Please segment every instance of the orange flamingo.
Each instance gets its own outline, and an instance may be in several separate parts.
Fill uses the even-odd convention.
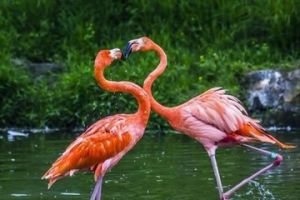
[[[53,163],[51,168],[45,173],[42,179],[49,179],[48,189],[59,179],[68,175],[72,176],[75,172],[83,170],[90,170],[94,172],[94,177],[96,184],[92,194],[90,200],[100,200],[101,196],[102,180],[105,173],[118,163],[118,162],[142,137],[149,118],[151,106],[148,96],[142,88],[130,82],[117,82],[105,80],[104,71],[113,61],[122,57],[122,52],[118,49],[114,49],[110,50],[103,50],[99,52],[95,60],[95,69],[94,74],[99,86],[106,90],[113,92],[124,92],[132,94],[136,99],[139,105],[137,113],[131,114],[119,114],[107,117],[98,121],[92,125],[72,143],[68,147],[62,155]]]
[[[150,100],[152,109],[169,122],[172,127],[178,131],[183,133],[196,140],[202,144],[207,152],[210,158],[216,181],[219,193],[220,199],[227,199],[237,190],[254,178],[260,175],[271,168],[279,165],[283,159],[281,155],[254,147],[243,143],[258,141],[276,144],[282,148],[292,148],[295,146],[283,144],[272,136],[265,132],[262,126],[255,120],[249,117],[238,99],[232,96],[225,94],[224,90],[220,88],[213,88],[194,98],[176,107],[166,107],[157,102],[153,97],[151,89],[153,83],[164,71],[167,65],[167,57],[162,48],[146,36],[141,38],[129,41],[124,53],[125,58],[128,58],[131,52],[146,51],[155,51],[160,58],[160,62],[156,69],[148,76],[144,83],[144,90],[148,93]],[[239,144],[273,158],[274,162],[245,179],[228,191],[224,193],[215,156],[215,153],[218,146],[229,146],[230,145]]]

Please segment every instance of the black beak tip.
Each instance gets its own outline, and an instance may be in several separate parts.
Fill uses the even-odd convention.
[[[123,54],[122,59],[124,60],[128,59],[128,58],[132,51],[131,46],[132,44],[128,42],[127,44],[122,51]]]

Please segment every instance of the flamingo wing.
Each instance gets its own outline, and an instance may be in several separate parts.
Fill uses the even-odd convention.
[[[194,98],[190,101],[184,106],[189,108],[188,111],[191,115],[197,119],[218,129],[226,133],[231,133],[237,131],[244,124],[250,121],[256,121],[249,118],[246,111],[240,103],[238,99],[230,95],[225,94],[225,90],[218,88],[213,88]]]
[[[117,117],[111,116],[113,117],[106,118],[97,122],[90,127],[72,143],[68,147],[62,155],[54,162],[49,170],[45,174],[42,178],[45,179],[49,179],[49,187],[56,181],[60,178],[67,175],[71,175],[75,172],[81,170],[93,168],[98,165],[115,156],[119,153],[126,149],[132,140],[132,136],[127,130],[126,121],[124,117],[116,116]]]
[[[218,88],[213,88],[209,90],[187,102],[187,104],[184,104],[185,109],[192,117],[194,121],[200,121],[206,125],[207,130],[212,130],[216,131],[219,130],[227,135],[227,137],[241,141],[245,141],[258,140],[264,142],[268,142],[274,144],[276,144],[282,148],[293,148],[293,145],[287,145],[282,143],[272,136],[266,132],[262,126],[260,125],[258,120],[253,119],[249,117],[246,111],[237,98],[233,96],[225,94],[225,90]]]

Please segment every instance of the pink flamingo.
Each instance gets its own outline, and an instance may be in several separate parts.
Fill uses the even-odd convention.
[[[62,155],[53,163],[51,168],[45,173],[42,179],[49,179],[48,189],[59,179],[68,175],[72,176],[75,172],[83,170],[90,170],[94,172],[94,177],[96,184],[92,194],[90,200],[100,200],[101,196],[102,180],[105,173],[118,163],[118,161],[142,138],[150,113],[150,102],[148,96],[143,89],[133,83],[124,81],[120,82],[109,81],[104,78],[104,71],[113,61],[122,57],[122,52],[118,49],[114,49],[110,50],[103,50],[99,52],[95,60],[95,77],[100,87],[111,92],[124,92],[132,94],[136,99],[139,105],[137,113],[131,114],[119,114],[107,117],[98,121],[92,125],[73,142],[68,147]]]
[[[292,148],[295,146],[283,144],[272,136],[266,133],[256,120],[250,118],[238,99],[233,96],[227,95],[223,89],[219,88],[213,88],[205,92],[178,106],[172,107],[166,107],[157,102],[153,97],[151,89],[153,83],[164,71],[167,65],[167,57],[162,48],[147,37],[140,38],[129,41],[124,53],[126,59],[131,52],[146,51],[154,51],[159,55],[160,62],[156,69],[147,77],[144,83],[144,90],[149,94],[152,109],[161,116],[168,121],[171,126],[176,130],[185,134],[201,143],[207,152],[211,161],[219,193],[219,197],[223,200],[227,199],[236,191],[251,180],[270,169],[279,165],[283,158],[281,155],[251,146],[245,143],[257,141],[276,144],[282,148]],[[256,151],[264,155],[269,156],[275,161],[247,178],[243,180],[227,192],[223,192],[223,188],[215,156],[216,150],[219,146],[227,146],[237,144]]]

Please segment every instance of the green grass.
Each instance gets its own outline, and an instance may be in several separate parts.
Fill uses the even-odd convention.
[[[12,0],[3,0],[0,4],[0,44],[1,48],[0,61],[0,127],[12,126],[29,127],[44,126],[57,127],[67,127],[84,126],[104,116],[120,112],[130,112],[136,109],[136,103],[130,95],[111,94],[98,88],[93,77],[93,60],[98,50],[106,48],[123,47],[128,40],[147,35],[164,48],[168,56],[169,65],[165,73],[155,83],[153,88],[155,97],[165,105],[175,105],[188,99],[211,87],[220,86],[229,89],[229,93],[236,95],[243,100],[244,96],[242,83],[244,74],[250,71],[268,68],[287,69],[294,68],[299,57],[300,41],[298,27],[300,27],[300,2],[291,0],[285,1],[276,0],[254,1],[177,1],[173,0],[161,1],[131,1],[125,4],[121,1],[74,1],[26,0],[22,1]],[[115,80],[129,80],[142,84],[146,76],[158,64],[158,58],[151,52],[132,55],[128,62],[115,64],[122,67],[111,67],[106,74],[109,78]],[[25,58],[35,62],[55,62],[64,63],[64,74],[52,75],[56,81],[50,84],[46,78],[33,79],[27,70],[11,65],[10,58]],[[165,125],[161,119],[154,115],[151,120],[151,128],[158,128]]]

